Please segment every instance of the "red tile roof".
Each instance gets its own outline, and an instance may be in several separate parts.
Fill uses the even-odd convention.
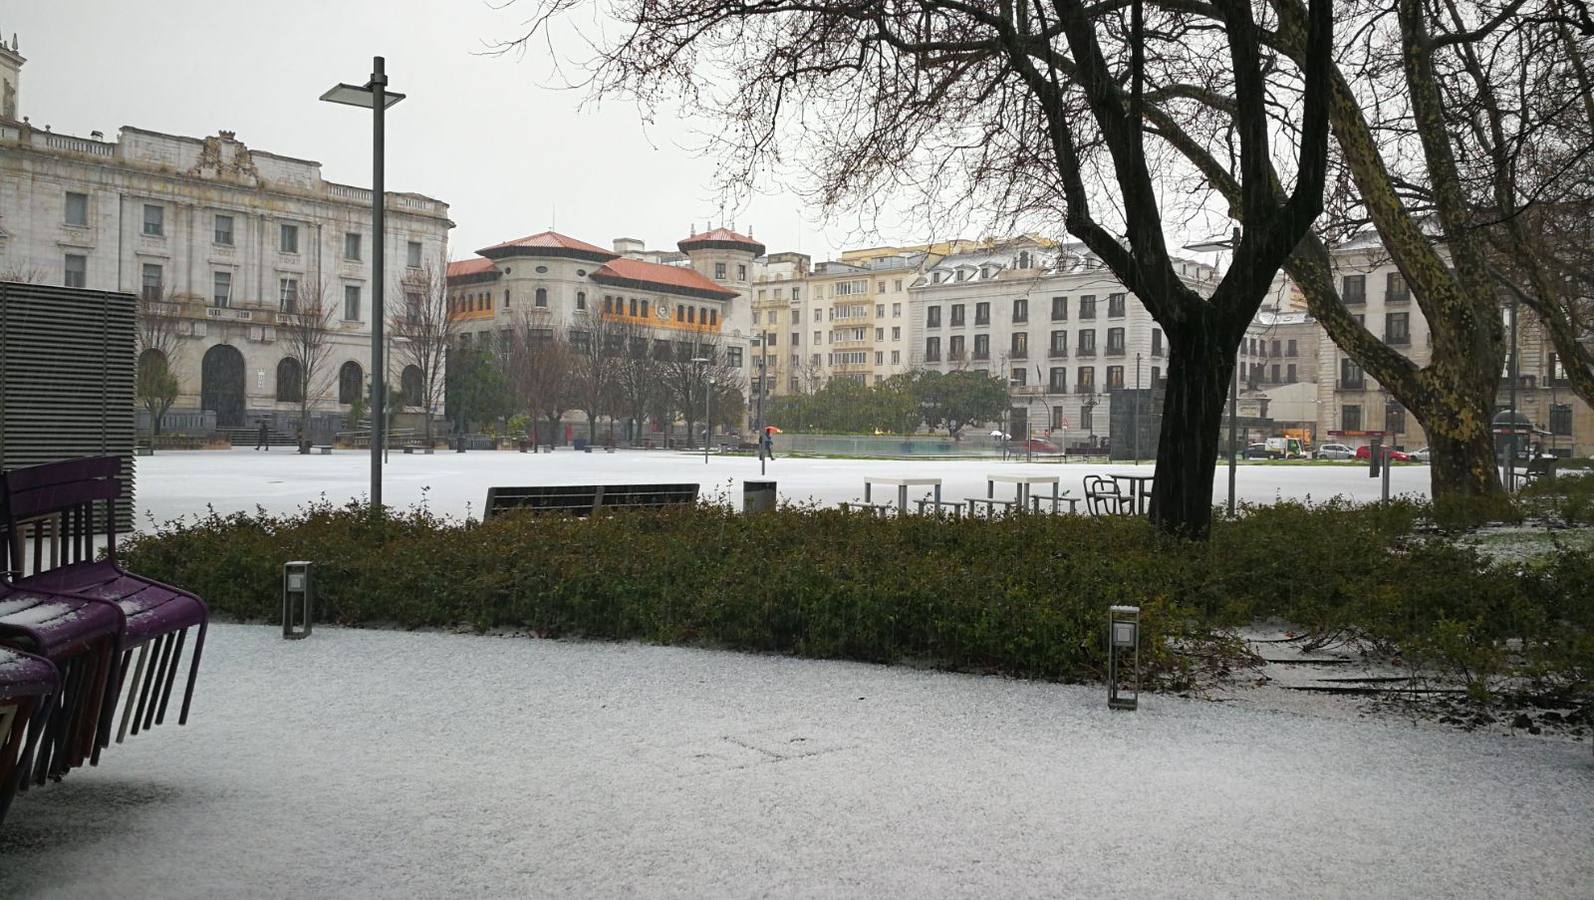
[[[608,262],[592,273],[592,278],[597,281],[636,286],[644,286],[702,297],[730,299],[738,296],[740,292],[725,287],[690,268],[653,263],[626,258],[617,258]]]
[[[464,260],[452,261],[448,264],[446,272],[447,277],[451,278],[477,274],[494,269],[494,264],[492,260],[484,258],[473,258]]]
[[[764,255],[765,246],[753,238],[723,227],[719,227],[708,231],[692,235],[678,242],[678,246],[682,252],[687,252],[692,248],[729,247],[733,246],[749,250],[756,255]]]
[[[576,255],[595,256],[604,259],[613,259],[619,254],[550,230],[517,239],[490,246],[476,252],[486,256],[503,255],[507,252],[520,249],[545,251],[544,255],[559,255],[558,251],[568,251]]]

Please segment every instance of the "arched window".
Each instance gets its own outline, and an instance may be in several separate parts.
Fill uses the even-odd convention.
[[[352,405],[363,395],[364,385],[363,371],[358,363],[349,360],[340,368],[338,381],[339,387],[339,404]]]
[[[303,398],[303,388],[302,367],[297,359],[290,357],[285,357],[278,364],[276,374],[276,400],[284,402],[301,402]]]
[[[426,405],[424,396],[423,377],[422,371],[417,365],[407,365],[401,373],[401,389],[404,405],[408,407],[422,407]]]
[[[539,308],[546,308],[548,305],[548,297],[546,288],[537,288],[535,292],[535,306]],[[506,290],[506,307],[508,304],[508,294]]]

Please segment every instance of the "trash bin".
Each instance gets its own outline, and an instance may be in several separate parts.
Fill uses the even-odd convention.
[[[777,504],[777,483],[773,481],[744,481],[744,513],[757,513],[774,511]]]

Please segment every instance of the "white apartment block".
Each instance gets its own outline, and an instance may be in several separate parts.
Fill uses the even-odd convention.
[[[116,140],[60,134],[31,124],[17,105],[22,58],[10,47],[0,51],[5,103],[0,122],[0,273],[26,280],[140,294],[179,318],[177,344],[168,361],[181,390],[170,418],[198,427],[242,427],[267,418],[286,430],[298,425],[300,380],[277,339],[278,315],[311,289],[334,306],[326,383],[311,385],[313,426],[332,427],[368,389],[371,322],[371,191],[324,180],[318,162],[250,149],[227,130],[206,138],[182,137],[124,125]],[[418,194],[389,192],[386,199],[388,298],[400,297],[406,283],[429,265],[442,267],[450,222],[446,203]],[[400,384],[400,372],[389,372],[389,383]]]
[[[978,370],[1009,379],[1014,400],[1009,429],[1016,436],[1050,436],[1070,444],[1097,444],[1108,432],[1111,390],[1155,387],[1163,379],[1169,350],[1160,328],[1147,311],[1094,255],[1078,244],[1057,245],[1039,238],[1021,238],[952,253],[930,266],[910,291],[910,317],[914,347],[911,364],[936,371]],[[1208,294],[1217,282],[1214,267],[1194,261],[1176,260],[1180,276],[1193,289]]]
[[[1334,275],[1344,304],[1369,330],[1419,365],[1430,363],[1432,342],[1429,326],[1405,282],[1375,234],[1369,233],[1332,249]],[[1320,441],[1338,440],[1356,447],[1376,437],[1408,451],[1429,445],[1421,425],[1393,397],[1320,331],[1318,393]],[[1546,434],[1536,438],[1548,452],[1586,457],[1594,452],[1594,412],[1570,388],[1565,371],[1539,321],[1524,307],[1518,312],[1518,360],[1517,410]],[[1496,400],[1496,412],[1509,408],[1509,351]],[[1509,314],[1502,302],[1501,316],[1507,325],[1508,352],[1510,343]]]

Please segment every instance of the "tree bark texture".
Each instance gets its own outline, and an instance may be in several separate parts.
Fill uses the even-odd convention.
[[[1161,530],[1194,538],[1205,538],[1209,532],[1221,425],[1235,368],[1234,344],[1217,328],[1214,315],[1192,321],[1177,333],[1169,333],[1169,365],[1149,517]]]

